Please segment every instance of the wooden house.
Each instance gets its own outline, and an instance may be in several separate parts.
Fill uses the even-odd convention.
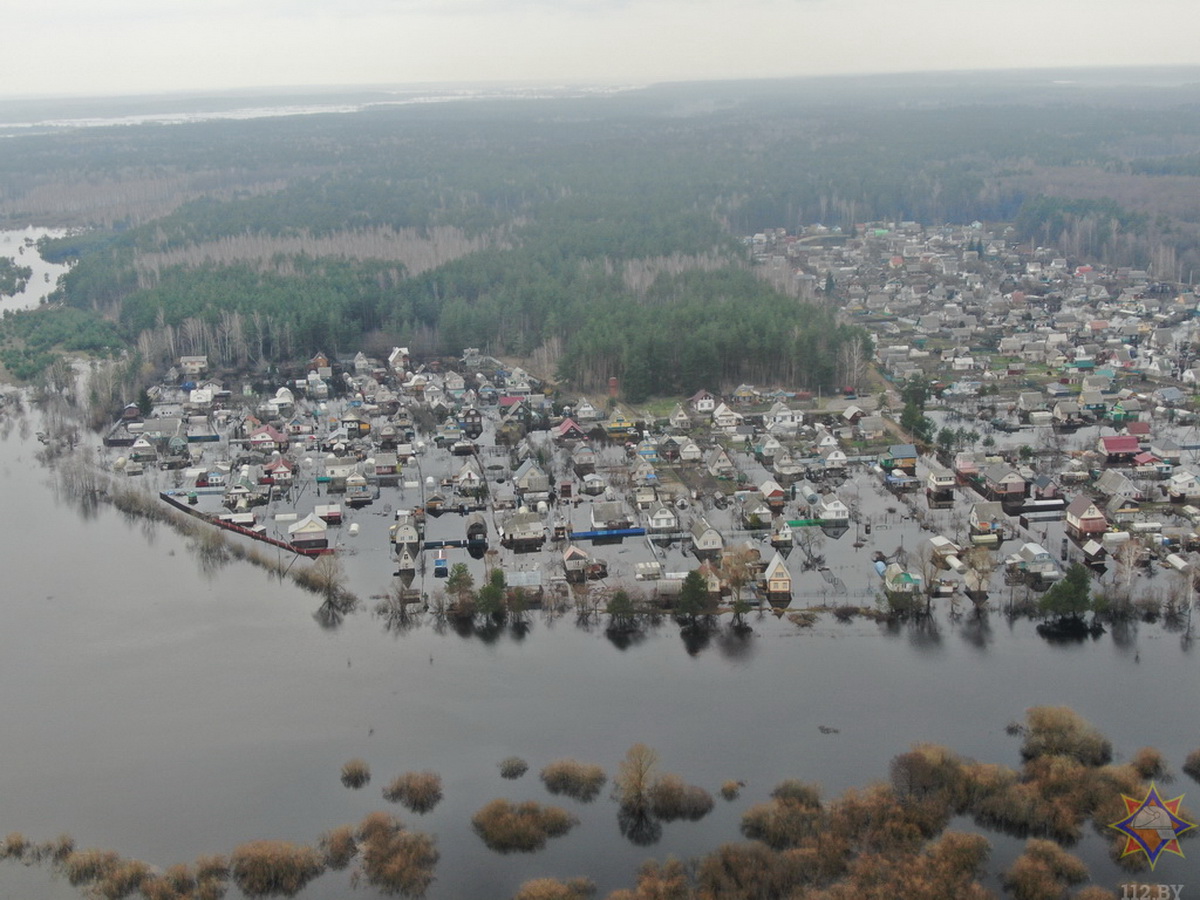
[[[698,558],[705,559],[715,558],[724,547],[724,542],[721,536],[708,522],[702,515],[694,521],[689,529],[692,537],[693,551]]]
[[[1099,438],[1098,451],[1104,454],[1109,465],[1128,463],[1132,462],[1133,458],[1140,452],[1140,446],[1137,437],[1130,435],[1113,435]]]
[[[982,474],[983,484],[985,494],[994,500],[1010,502],[1024,498],[1026,493],[1026,482],[1023,476],[1009,465],[1001,462],[990,465]]]
[[[708,391],[702,389],[692,396],[688,402],[697,413],[704,415],[709,415],[715,410],[717,403],[717,398]]]
[[[732,478],[736,473],[736,468],[732,459],[724,448],[716,447],[710,455],[707,461],[707,469],[712,476],[718,478]]]
[[[678,531],[679,523],[676,513],[668,505],[661,504],[647,514],[647,532],[654,534],[666,534]]]
[[[302,549],[324,549],[328,547],[327,526],[325,522],[313,512],[293,523],[288,526],[288,540],[292,546]]]
[[[879,464],[884,470],[901,469],[910,474],[914,474],[916,469],[918,454],[914,444],[893,444],[879,459]]]
[[[1094,502],[1085,495],[1079,495],[1067,507],[1065,513],[1067,533],[1080,543],[1090,538],[1103,534],[1108,528],[1108,521],[1104,514]]]
[[[792,578],[785,561],[780,553],[776,552],[764,571],[764,579],[765,591],[769,601],[775,602],[790,600],[792,593]]]
[[[969,530],[973,543],[995,543],[1003,539],[1008,529],[1008,518],[1004,512],[1002,504],[998,501],[982,501],[973,504],[969,516]]]

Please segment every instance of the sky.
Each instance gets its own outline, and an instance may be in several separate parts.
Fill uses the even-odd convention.
[[[1192,0],[723,0],[241,0],[27,0],[4,11],[6,38],[0,60],[0,96],[105,95],[263,87],[505,82],[510,83],[631,85],[667,81],[913,71],[1118,65],[1191,65],[1200,63],[1200,2]]]

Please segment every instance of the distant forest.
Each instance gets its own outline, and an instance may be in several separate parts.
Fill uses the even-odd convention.
[[[1159,278],[1188,280],[1200,261],[1200,92],[1181,77],[1115,84],[1110,73],[1082,73],[1068,85],[1044,72],[675,85],[580,98],[459,102],[238,121],[14,132],[0,143],[0,221],[87,228],[73,237],[43,242],[46,257],[77,262],[52,297],[56,308],[5,316],[0,361],[24,378],[47,366],[58,350],[135,350],[142,362],[157,365],[181,353],[206,352],[221,364],[258,366],[321,350],[337,354],[407,343],[418,354],[459,354],[464,346],[539,359],[577,387],[590,390],[617,375],[630,399],[749,382],[820,389],[839,383],[842,361],[860,354],[865,335],[836,321],[833,297],[803,303],[756,278],[739,237],[773,226],[796,230],[815,221],[847,229],[870,220],[1014,223],[1017,239],[1055,246],[1075,258],[1148,268]]]

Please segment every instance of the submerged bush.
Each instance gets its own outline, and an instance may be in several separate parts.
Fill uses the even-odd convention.
[[[235,849],[231,856],[231,874],[234,882],[246,897],[293,896],[324,871],[324,860],[315,848],[283,841],[260,840],[244,844]]]
[[[0,845],[0,859],[7,858],[19,860],[22,859],[31,846],[29,840],[22,834],[18,832],[12,832],[6,836],[2,845]]]
[[[650,807],[652,815],[665,822],[683,819],[693,821],[701,819],[711,811],[714,802],[711,794],[699,787],[685,783],[679,776],[668,774],[657,780],[650,790]]]
[[[1086,880],[1088,876],[1087,869],[1083,862],[1050,841],[1030,839],[1023,854],[1016,859],[1003,878],[1004,888],[1018,900],[1040,900],[1064,896],[1066,887]]]
[[[1183,766],[1183,771],[1195,780],[1200,781],[1200,748],[1191,752],[1187,757]]]
[[[105,877],[122,862],[119,855],[111,851],[102,851],[95,849],[72,851],[63,862],[63,870],[71,886],[79,886],[97,881]]]
[[[370,780],[370,770],[368,765],[364,760],[356,758],[346,762],[341,769],[341,781],[344,786],[354,789],[358,789],[366,785]]]
[[[382,813],[373,813],[364,818],[358,829],[361,856],[362,874],[370,885],[385,894],[412,897],[422,897],[434,879],[434,871],[440,858],[434,839],[424,833],[407,831],[397,819]]]
[[[523,759],[516,756],[510,756],[500,762],[499,765],[501,776],[506,779],[517,779],[523,776],[528,770],[528,763]]]
[[[532,852],[542,848],[548,839],[565,835],[579,820],[562,808],[545,806],[529,801],[517,804],[504,799],[495,799],[482,808],[472,817],[472,824],[476,832],[490,849],[503,853],[514,852]]]
[[[573,759],[562,759],[550,763],[541,770],[540,776],[548,791],[553,794],[562,794],[584,802],[589,802],[596,797],[607,780],[604,770],[599,765],[585,764]]]
[[[723,799],[727,801],[733,801],[739,797],[741,788],[744,786],[744,782],[737,780],[727,780],[722,785],[720,789],[720,793]]]
[[[327,866],[334,870],[340,870],[346,867],[358,852],[353,826],[343,824],[327,832],[320,838],[319,846]]]
[[[585,900],[595,892],[595,884],[588,878],[577,878],[566,881],[550,878],[539,878],[522,884],[512,900]]]
[[[121,860],[101,877],[95,884],[94,891],[106,900],[120,900],[138,891],[151,872],[150,868],[146,863],[136,860]]]
[[[400,803],[414,813],[423,814],[434,808],[443,796],[441,778],[436,772],[427,771],[405,773],[392,780],[383,790],[383,797],[390,802]]]
[[[1021,752],[1023,757],[1027,760],[1046,755],[1068,756],[1087,766],[1099,766],[1108,763],[1112,757],[1112,747],[1110,742],[1088,722],[1071,709],[1064,707],[1034,707],[1027,710],[1027,732]]]
[[[1151,747],[1146,747],[1138,750],[1130,760],[1129,765],[1144,779],[1148,780],[1171,781],[1169,769],[1165,758],[1160,751]]]

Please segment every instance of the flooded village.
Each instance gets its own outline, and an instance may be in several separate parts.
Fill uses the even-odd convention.
[[[1193,405],[1196,378],[1193,292],[1140,271],[1072,264],[1051,249],[1020,247],[980,225],[928,229],[914,223],[875,223],[852,236],[816,226],[800,236],[774,232],[745,239],[760,273],[806,300],[823,294],[875,337],[873,355],[854,347],[840,367],[844,390],[824,397],[790,386],[698,386],[691,397],[639,406],[626,404],[615,379],[607,396],[587,396],[470,347],[454,359],[417,359],[401,346],[380,358],[318,354],[289,372],[212,372],[203,347],[194,347],[137,403],[130,403],[104,437],[106,465],[167,503],[286,553],[347,555],[350,578],[362,591],[426,610],[463,600],[501,571],[505,599],[518,610],[547,604],[602,613],[618,590],[648,610],[671,610],[691,570],[703,576],[708,609],[831,607],[906,616],[944,598],[953,610],[991,603],[1038,614],[1037,596],[1077,563],[1087,566],[1106,612],[1180,618],[1191,608],[1192,551],[1200,549],[1200,434]],[[454,567],[464,567],[470,584],[445,590]]]
[[[356,603],[310,616],[318,602],[240,563],[207,567],[203,541],[102,510],[97,523],[48,509],[10,538],[16,554],[71,540],[85,584],[61,585],[69,570],[28,578],[9,631],[13,667],[54,658],[64,638],[78,649],[11,703],[13,758],[23,762],[3,783],[14,824],[165,862],[276,834],[306,844],[325,828],[378,811],[379,791],[342,788],[336,773],[348,758],[366,760],[384,780],[392,770],[435,768],[445,781],[445,802],[417,821],[445,854],[428,897],[507,896],[532,877],[592,875],[601,893],[631,885],[646,857],[694,859],[746,834],[744,817],[784,779],[813,779],[829,797],[883,775],[905,747],[938,740],[987,766],[1012,764],[1019,748],[1011,730],[1030,705],[1072,705],[1113,737],[1118,762],[1150,742],[1177,764],[1194,746],[1192,584],[1200,506],[1200,437],[1191,403],[1192,294],[1127,271],[1078,271],[971,226],[943,231],[881,224],[853,237],[823,230],[747,238],[759,271],[799,296],[829,297],[872,333],[875,347],[847,355],[833,396],[787,385],[698,386],[689,396],[628,404],[618,381],[603,396],[573,392],[533,366],[468,347],[456,358],[418,358],[399,345],[384,353],[318,354],[276,371],[223,371],[182,336],[176,362],[99,433],[65,447],[68,432],[38,418],[52,467],[86,455],[113,485],[158,507],[218,526],[228,545],[254,549],[280,573],[322,568]],[[633,741],[644,741],[695,785],[745,784],[698,821],[679,821],[635,841],[607,801],[570,806],[579,828],[534,854],[494,852],[472,831],[472,814],[491,796],[546,800],[538,780],[503,781],[496,764],[515,755],[537,767],[566,756],[616,766]],[[1093,604],[1074,629],[1041,602],[1079,564],[1087,569]],[[1104,837],[1085,831],[1073,846],[1098,886],[1129,878]],[[25,507],[35,494],[22,444],[5,429],[0,482]],[[1028,832],[979,826],[995,849],[982,880],[996,888]],[[76,890],[21,866],[5,876],[31,897],[73,897]],[[344,896],[342,873],[327,871],[302,890],[305,897]],[[203,798],[183,826],[157,828],[178,809],[178,785]],[[69,709],[86,741],[63,740],[48,709]],[[1172,712],[1144,698],[1166,686],[1179,688]],[[100,782],[105,800],[81,806],[77,797]],[[55,779],[25,779],[45,755]]]

